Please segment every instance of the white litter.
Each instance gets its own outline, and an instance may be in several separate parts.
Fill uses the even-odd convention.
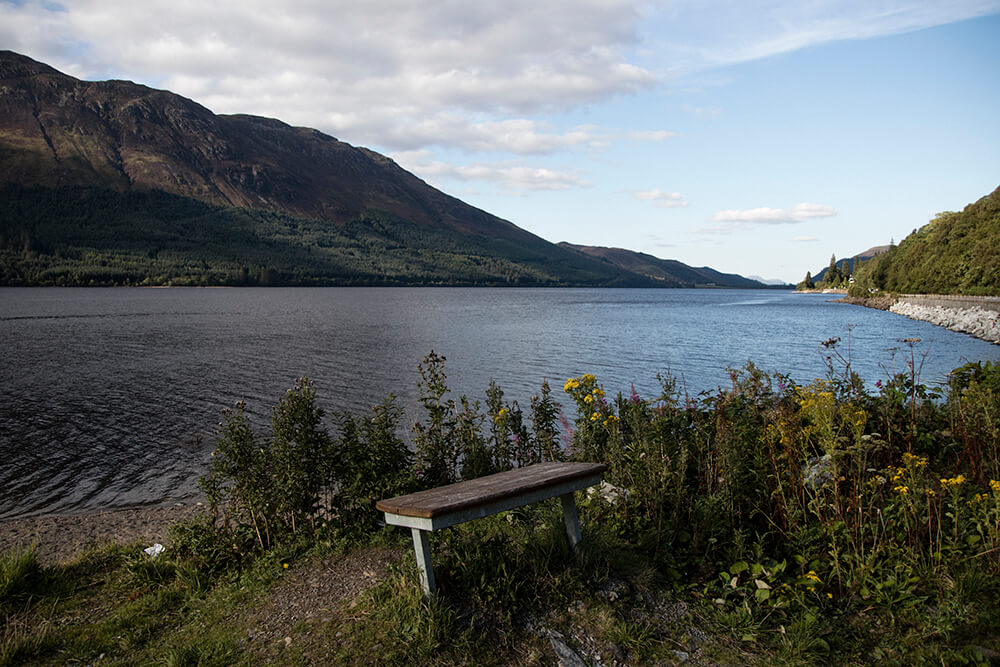
[[[157,543],[143,550],[151,559],[154,559],[160,555],[164,550],[164,545]]]

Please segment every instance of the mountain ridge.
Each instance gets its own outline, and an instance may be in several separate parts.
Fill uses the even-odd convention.
[[[474,284],[629,286],[665,286],[664,280],[570,247],[557,245],[430,186],[386,156],[363,147],[355,147],[312,128],[295,127],[280,120],[245,114],[217,115],[194,100],[126,80],[82,81],[23,55],[0,50],[0,197],[6,198],[0,211],[0,280],[4,284],[114,284],[219,281],[242,284],[251,273],[283,281],[323,284]],[[103,215],[129,247],[116,245],[116,237],[100,226]],[[219,233],[224,228],[237,239],[228,249]],[[76,202],[77,210],[60,205],[60,199]],[[186,234],[203,242],[200,248],[190,243]],[[201,203],[190,207],[176,197]],[[309,230],[297,238],[291,229]]]
[[[645,253],[619,248],[579,245],[560,241],[559,246],[573,249],[585,254],[605,260],[619,267],[660,282],[667,287],[723,287],[760,288],[767,287],[763,283],[734,274],[723,273],[709,267],[692,267],[677,260],[663,259]]]

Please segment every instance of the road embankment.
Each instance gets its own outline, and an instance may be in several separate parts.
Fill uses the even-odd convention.
[[[914,319],[928,322],[996,344],[1000,344],[1000,297],[987,297],[952,295],[929,295],[904,294],[893,296],[877,296],[865,298],[845,297],[844,302],[885,310]]]

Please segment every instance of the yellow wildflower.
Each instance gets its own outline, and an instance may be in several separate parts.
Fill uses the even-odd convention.
[[[590,421],[594,422],[598,420],[600,418],[600,414],[597,412],[593,412],[590,418]]]
[[[956,477],[950,478],[941,478],[940,482],[943,487],[958,487],[962,485],[968,480],[961,474]]]
[[[908,452],[903,454],[903,463],[908,468],[920,469],[926,467],[928,460],[926,457],[921,457]]]
[[[584,402],[588,404],[593,403],[594,399],[594,397],[590,394],[588,394],[583,398]]]
[[[904,485],[902,485],[894,487],[894,490],[902,495],[904,495],[908,494],[909,490],[908,486]]]
[[[996,480],[990,480],[989,485],[993,492],[1000,494],[1000,481]]]
[[[971,507],[976,504],[983,502],[987,500],[989,496],[984,493],[977,493],[972,500],[967,502],[967,506]]]
[[[568,393],[580,387],[580,381],[576,378],[569,378],[564,385],[564,391]]]

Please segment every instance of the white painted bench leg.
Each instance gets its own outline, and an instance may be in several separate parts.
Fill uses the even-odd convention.
[[[562,505],[564,522],[570,546],[575,553],[581,540],[581,534],[579,520],[573,491],[560,496]]]
[[[431,555],[427,531],[421,530],[417,528],[411,528],[412,536],[414,544],[415,554],[421,582],[425,595],[430,596],[436,594],[436,582],[431,559]]]

